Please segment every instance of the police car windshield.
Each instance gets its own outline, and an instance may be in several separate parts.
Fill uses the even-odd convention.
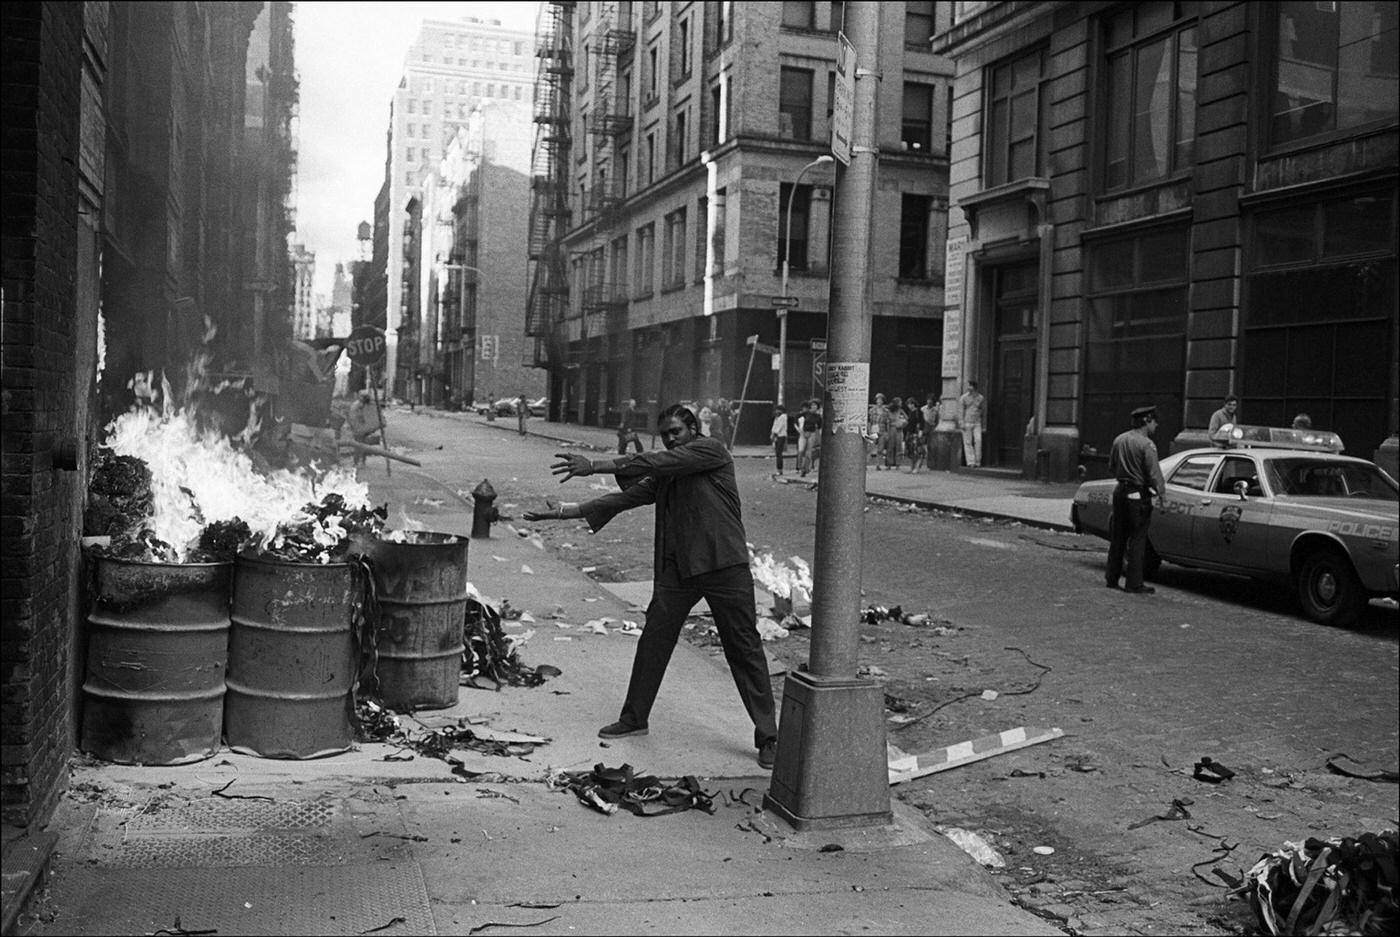
[[[1336,462],[1301,457],[1269,460],[1267,466],[1272,488],[1278,494],[1288,496],[1358,498],[1394,502],[1400,501],[1400,490],[1374,466],[1362,463]]]

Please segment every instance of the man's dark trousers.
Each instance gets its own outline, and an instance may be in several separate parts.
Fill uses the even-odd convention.
[[[667,559],[656,577],[643,631],[639,638],[628,689],[621,716],[623,723],[644,728],[687,615],[702,597],[707,601],[715,621],[727,661],[744,706],[755,726],[755,748],[777,738],[775,705],[766,658],[757,628],[752,575],[746,565],[736,565],[682,579],[673,561]]]
[[[1125,553],[1127,562],[1125,589],[1134,590],[1143,587],[1145,558],[1152,508],[1151,500],[1146,492],[1140,492],[1140,498],[1128,498],[1132,487],[1120,482],[1116,487],[1113,495],[1110,545],[1105,578],[1108,585],[1115,586],[1123,572]]]

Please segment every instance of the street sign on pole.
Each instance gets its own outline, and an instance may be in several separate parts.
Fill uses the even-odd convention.
[[[384,361],[386,350],[385,332],[376,326],[360,326],[352,331],[346,342],[346,354],[354,364],[368,368],[377,366]]]
[[[854,47],[843,32],[838,32],[831,135],[831,149],[833,156],[845,165],[850,166],[852,154],[853,122],[853,104],[855,93],[855,75],[857,58]]]
[[[825,387],[826,339],[810,339],[812,363],[812,376],[815,387]]]
[[[788,309],[799,307],[799,298],[792,296],[772,296],[770,299],[772,306],[776,308],[783,308]]]

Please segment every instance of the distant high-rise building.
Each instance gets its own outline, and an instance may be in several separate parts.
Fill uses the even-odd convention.
[[[417,193],[424,176],[436,168],[450,142],[478,103],[494,101],[518,101],[528,105],[532,102],[534,32],[504,27],[499,20],[466,17],[455,20],[425,20],[407,55],[401,79],[392,101],[389,123],[385,184],[389,194],[387,267],[384,272],[387,281],[386,336],[387,340],[386,387],[391,394],[404,398],[412,375],[397,375],[397,347],[403,314],[405,257],[401,248],[408,203]]]
[[[317,336],[317,308],[313,288],[315,268],[315,253],[307,249],[304,244],[294,244],[291,251],[291,260],[294,270],[294,279],[292,321],[292,337],[298,339],[309,339]]]

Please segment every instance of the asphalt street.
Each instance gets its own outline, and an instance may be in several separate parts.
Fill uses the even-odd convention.
[[[1031,883],[1024,896],[1062,917],[1104,914],[1062,900],[1053,883],[1090,876],[1126,897],[1108,921],[1147,932],[1232,926],[1217,908],[1221,889],[1199,881],[1189,869],[1222,841],[1235,846],[1222,867],[1247,868],[1260,854],[1309,835],[1348,835],[1397,825],[1393,786],[1343,777],[1327,770],[1328,758],[1342,752],[1355,765],[1393,769],[1400,755],[1396,614],[1375,607],[1353,628],[1323,628],[1302,618],[1286,591],[1219,574],[1164,568],[1154,597],[1133,596],[1102,588],[1103,544],[1092,538],[890,504],[872,504],[866,515],[862,582],[867,604],[926,611],[941,625],[935,633],[889,622],[862,627],[861,661],[909,711],[891,714],[889,740],[915,753],[1019,725],[1063,727],[1066,738],[1026,752],[1018,765],[1043,779],[1008,779],[1008,764],[995,759],[903,786],[898,794],[941,820],[996,830],[1025,848],[1009,875]],[[389,434],[447,486],[464,494],[488,477],[508,514],[555,497],[583,500],[601,480],[576,480],[562,487],[547,473],[556,442],[502,431],[472,416],[399,412]],[[778,557],[812,555],[816,492],[774,482],[767,459],[738,459],[738,470],[749,538]],[[644,580],[650,577],[651,517],[641,510],[621,517],[596,537],[577,527],[541,530],[558,554],[600,579]],[[1205,755],[1239,772],[1232,784],[1214,789],[1190,778],[1191,766]],[[796,631],[769,646],[773,657],[794,668],[806,659],[806,634]],[[1195,800],[1194,822],[1127,827],[1170,808],[1176,799]],[[1030,852],[1037,842],[1059,842],[1055,859]]]

